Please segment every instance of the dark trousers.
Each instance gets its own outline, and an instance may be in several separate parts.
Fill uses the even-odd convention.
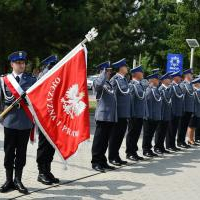
[[[54,153],[55,155],[55,150],[49,142],[41,131],[40,129],[39,132],[39,139],[37,152],[37,156],[36,160],[38,164],[39,169],[41,165],[45,164],[49,164],[53,161]]]
[[[143,144],[142,142],[143,153],[150,152],[151,152],[152,144],[152,140],[155,132],[158,126],[159,122],[159,121],[148,119],[149,120],[144,120],[144,124],[143,129],[144,129],[143,134]]]
[[[169,124],[169,128],[167,132],[166,139],[166,148],[172,148],[176,147],[176,136],[180,120],[180,117],[176,116],[173,116],[172,119]]]
[[[93,140],[92,149],[92,159],[91,163],[94,164],[103,164],[107,163],[107,160],[105,154],[107,150],[108,146],[109,139],[111,134],[113,131],[115,124],[114,122],[98,121],[96,123],[96,128]]]
[[[123,140],[127,127],[127,119],[125,118],[119,118],[117,123],[115,125],[113,132],[111,134],[109,141],[109,160],[113,160],[121,158],[119,156],[119,150],[121,146]]]
[[[128,120],[128,133],[126,137],[126,153],[127,155],[131,155],[136,154],[137,150],[138,152],[138,148],[137,144],[141,133],[143,123],[143,119],[141,118],[132,118]]]
[[[197,117],[197,125],[195,131],[195,140],[200,140],[200,117]]]
[[[165,139],[167,134],[167,132],[169,128],[169,121],[160,121],[157,128],[155,135],[155,144],[154,149],[160,149],[161,151],[165,149],[164,144]]]
[[[200,140],[200,127],[199,124],[195,131],[195,140]]]
[[[17,170],[22,170],[26,163],[26,158],[27,146],[29,139],[30,133],[30,129],[26,130],[20,130],[12,129],[4,127],[4,150],[5,154],[4,163],[5,168],[10,170],[14,168]]]
[[[192,113],[190,112],[185,112],[182,117],[181,117],[179,126],[178,130],[178,134],[177,143],[185,143],[185,141],[187,130],[191,117]]]

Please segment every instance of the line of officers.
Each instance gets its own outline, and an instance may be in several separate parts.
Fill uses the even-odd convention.
[[[121,159],[119,152],[121,145],[127,129],[126,142],[126,159],[133,161],[145,160],[145,157],[152,158],[165,154],[168,154],[190,148],[192,146],[198,146],[200,143],[200,92],[200,77],[193,79],[193,73],[192,69],[187,69],[183,73],[179,72],[167,73],[161,76],[159,74],[159,69],[153,70],[152,74],[148,76],[144,80],[142,65],[131,70],[131,80],[127,81],[128,67],[127,69],[126,58],[112,64],[108,61],[96,66],[100,71],[100,75],[94,82],[94,88],[96,92],[97,105],[95,114],[96,128],[93,141],[92,150],[92,168],[98,171],[103,172],[108,169],[115,169],[113,165],[118,166],[127,164],[127,161]],[[143,156],[138,155],[138,141],[143,128],[143,137],[142,144]],[[113,67],[118,72],[111,77]],[[112,166],[108,164],[106,156],[105,155],[108,148],[108,158],[109,162]],[[189,140],[186,143],[186,138],[187,132]],[[153,137],[155,139],[153,144]]]

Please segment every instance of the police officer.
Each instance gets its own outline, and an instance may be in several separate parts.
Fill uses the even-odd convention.
[[[176,136],[180,119],[183,113],[183,106],[184,100],[183,102],[184,95],[181,88],[179,84],[180,84],[182,76],[180,71],[178,71],[171,74],[172,80],[173,80],[171,85],[172,91],[171,89],[172,95],[172,117],[170,123],[170,127],[167,133],[166,140],[166,146],[167,150],[174,151],[174,152],[182,150],[181,149],[176,147]]]
[[[131,69],[132,79],[129,84],[130,91],[131,95],[131,117],[128,121],[128,133],[126,139],[126,149],[127,159],[134,161],[143,160],[145,159],[137,154],[138,148],[137,144],[141,133],[143,122],[144,116],[145,118],[146,105],[145,94],[145,90],[143,86],[140,81],[143,79],[143,73],[142,66],[138,66],[137,68]]]
[[[26,158],[27,146],[29,139],[31,129],[33,125],[31,121],[19,103],[18,106],[14,107],[5,117],[3,121],[4,131],[4,150],[5,154],[4,161],[4,166],[6,170],[6,182],[0,187],[0,192],[4,193],[12,189],[17,189],[21,193],[27,194],[28,192],[27,188],[21,183],[23,169],[26,163]],[[27,53],[23,51],[18,51],[13,53],[8,56],[8,61],[9,59],[12,69],[12,75],[16,80],[23,90],[25,91],[32,85],[36,82],[36,78],[29,74],[25,73],[25,69],[26,65],[25,62],[27,58]],[[5,84],[1,78],[1,97],[3,100],[4,108],[5,108],[12,104],[15,100],[15,99],[11,92]],[[13,172],[15,169],[15,177],[13,182]]]
[[[98,78],[94,80],[94,88],[96,92],[97,105],[96,109],[95,114],[96,127],[93,141],[92,150],[92,168],[97,171],[104,172],[105,172],[105,169],[113,169],[115,168],[109,165],[108,166],[107,160],[105,154],[108,147],[108,144],[110,136],[113,131],[115,124],[117,121],[117,102],[115,93],[112,86],[109,81],[112,71],[109,60],[97,66],[97,69],[100,70],[100,74]]]
[[[36,159],[38,166],[39,173],[38,178],[37,180],[42,183],[46,185],[50,185],[54,183],[59,183],[59,179],[54,177],[54,176],[51,172],[51,163],[52,163],[55,152],[55,150],[49,142],[41,131],[40,129],[39,132],[39,139],[37,153],[37,157]],[[52,68],[58,61],[58,57],[55,55],[51,55],[42,61],[41,63],[43,66],[43,71],[40,73],[39,78],[40,78]]]
[[[114,165],[119,166],[123,164],[127,164],[127,161],[123,161],[120,157],[119,154],[119,150],[121,146],[127,127],[127,119],[130,118],[131,104],[131,100],[129,87],[128,82],[125,76],[128,72],[126,61],[125,57],[124,59],[112,64],[113,68],[117,69],[117,71],[116,75],[114,75],[110,81],[111,85],[112,85],[117,97],[117,110],[118,120],[115,126],[115,128],[111,135],[109,142],[109,162]]]
[[[149,86],[146,91],[146,97],[148,113],[147,112],[146,118],[144,121],[144,126],[143,141],[142,145],[143,151],[143,155],[147,157],[157,157],[158,155],[151,150],[152,146],[152,140],[155,132],[161,119],[161,110],[162,100],[159,90],[158,92],[159,79],[159,75],[156,73],[153,74],[148,76],[147,78],[149,81]]]
[[[196,138],[194,141],[194,133],[196,129],[200,127],[200,77],[196,77],[191,83],[193,84],[194,92],[194,112],[191,117],[188,127],[187,136],[188,134],[188,144],[191,145],[197,146],[200,144],[196,143]]]
[[[183,148],[190,148],[190,145],[186,144],[186,142],[185,142],[188,125],[190,121],[192,115],[194,111],[194,92],[193,87],[191,82],[193,77],[192,73],[193,75],[192,69],[188,69],[183,72],[184,77],[184,81],[180,84],[180,86],[184,94],[184,112],[180,120],[180,124],[178,130],[177,146]]]
[[[195,131],[195,143],[200,144],[200,126],[197,126],[196,130]],[[197,75],[199,76],[195,78],[197,78],[200,77],[200,75]]]
[[[169,154],[170,153],[169,151],[165,149],[164,144],[165,138],[169,127],[169,123],[171,119],[171,108],[171,86],[170,88],[171,80],[170,73],[167,73],[160,77],[161,84],[162,83],[158,90],[159,90],[160,93],[162,98],[161,117],[161,121],[159,123],[158,127],[156,131],[155,137],[155,141],[154,152],[158,154],[162,154],[165,153]]]

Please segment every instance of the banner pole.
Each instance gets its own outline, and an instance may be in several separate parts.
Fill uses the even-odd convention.
[[[26,95],[26,93],[24,93],[18,98],[9,106],[0,114],[0,119],[3,119],[5,115],[9,112],[18,104],[19,104],[19,103]]]

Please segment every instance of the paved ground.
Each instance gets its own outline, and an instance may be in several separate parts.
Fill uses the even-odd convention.
[[[48,187],[41,184],[36,181],[38,173],[35,160],[37,145],[33,145],[29,144],[28,149],[28,153],[27,164],[24,171],[23,183],[30,189],[31,195],[23,196],[16,191],[4,194],[0,194],[0,199],[35,199],[78,200],[128,200],[175,200],[179,199],[184,200],[188,199],[195,200],[200,200],[200,194],[199,190],[200,180],[200,148],[192,149],[179,153],[164,157],[137,163],[132,163],[128,166],[125,166],[114,171],[107,172],[104,174],[97,173],[91,169],[90,162],[91,156],[90,152],[92,141],[92,136],[90,141],[85,143],[79,150],[77,154],[68,161],[68,169],[64,170],[60,159],[56,154],[53,164],[53,173],[61,179],[61,185],[55,185],[52,187]],[[3,130],[0,126],[0,183],[3,183],[5,178],[3,164],[3,159],[4,155],[3,150]],[[125,144],[123,143],[121,150],[121,154],[124,159]],[[91,125],[93,134],[94,128],[94,122]],[[141,146],[141,139],[140,141],[140,148]]]

